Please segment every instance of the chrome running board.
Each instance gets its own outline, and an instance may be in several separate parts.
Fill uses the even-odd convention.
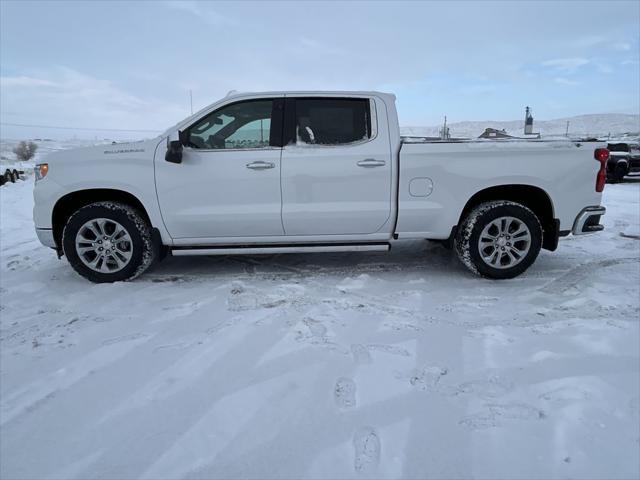
[[[312,245],[296,245],[232,246],[191,247],[175,248],[172,249],[172,255],[177,256],[181,256],[202,255],[206,256],[213,255],[234,255],[257,254],[271,254],[288,253],[353,252],[389,251],[391,245],[387,243],[379,243],[375,244],[334,244]]]

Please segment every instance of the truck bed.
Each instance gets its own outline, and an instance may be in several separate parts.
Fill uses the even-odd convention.
[[[417,237],[439,239],[448,238],[452,228],[458,224],[460,215],[469,199],[482,190],[507,185],[523,185],[535,187],[545,192],[550,199],[564,198],[563,202],[554,206],[554,216],[560,223],[560,231],[571,230],[573,222],[585,204],[599,205],[600,195],[595,190],[595,180],[600,164],[593,159],[593,149],[603,145],[591,143],[587,145],[566,140],[479,140],[449,141],[424,139],[420,141],[407,141],[407,137],[403,137],[400,148],[399,158],[398,217],[396,230],[400,237]]]

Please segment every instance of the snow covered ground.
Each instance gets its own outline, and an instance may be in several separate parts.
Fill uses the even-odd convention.
[[[389,254],[331,254],[169,259],[132,283],[97,285],[86,282],[36,240],[31,219],[33,178],[0,188],[0,477],[5,478],[512,478],[638,478],[640,474],[640,182],[606,186],[606,230],[598,235],[566,238],[556,253],[543,252],[535,265],[522,277],[501,283],[472,277],[443,247],[423,241],[404,243]]]

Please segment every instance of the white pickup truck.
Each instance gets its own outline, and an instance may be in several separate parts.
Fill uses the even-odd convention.
[[[442,241],[455,249],[462,262],[474,273],[499,280],[520,275],[534,262],[541,248],[556,250],[559,237],[601,231],[601,193],[605,183],[608,151],[599,145],[557,141],[447,141],[401,137],[393,94],[373,92],[271,92],[232,94],[189,117],[156,138],[135,143],[104,145],[52,153],[36,169],[34,220],[39,241],[63,255],[79,274],[97,283],[132,279],[163,256],[366,251],[388,251],[396,241],[419,238]]]

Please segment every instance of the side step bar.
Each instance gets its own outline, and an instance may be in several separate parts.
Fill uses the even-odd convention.
[[[224,246],[172,248],[172,255],[178,256],[204,255],[202,256],[219,255],[267,254],[292,253],[341,252],[389,251],[391,246],[387,243],[379,243],[375,244],[334,244],[312,245],[289,245],[251,246]]]

